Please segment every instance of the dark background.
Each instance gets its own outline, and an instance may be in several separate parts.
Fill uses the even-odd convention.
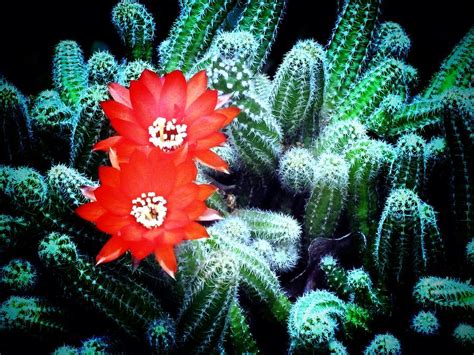
[[[51,86],[51,65],[54,46],[62,39],[75,39],[82,47],[87,57],[96,45],[106,46],[118,57],[123,56],[122,47],[111,21],[111,9],[117,0],[47,1],[8,1],[8,9],[5,1],[1,1],[0,10],[0,30],[1,38],[0,73],[26,94],[34,94]],[[425,0],[384,0],[382,6],[381,19],[395,21],[403,26],[412,39],[412,49],[407,61],[419,70],[420,87],[426,84],[432,74],[473,23],[472,0],[429,1]],[[269,70],[272,74],[285,52],[290,49],[297,39],[312,37],[322,44],[326,44],[334,27],[336,16],[336,0],[289,0],[288,7],[269,61]],[[165,38],[170,27],[178,12],[178,0],[140,0],[154,15],[157,26],[157,34],[156,43]]]

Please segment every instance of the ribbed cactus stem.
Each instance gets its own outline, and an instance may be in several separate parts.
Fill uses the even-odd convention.
[[[345,270],[340,266],[337,259],[330,255],[325,255],[321,260],[319,265],[322,271],[325,273],[326,281],[330,290],[334,291],[339,296],[343,298],[347,298],[349,294],[349,290],[347,286],[347,274]]]
[[[360,139],[367,138],[366,129],[358,120],[347,120],[345,121],[336,122],[326,127],[312,149],[315,156],[318,157],[321,153],[326,152],[336,154],[340,154],[352,144]]]
[[[15,292],[23,292],[32,290],[35,286],[37,282],[37,273],[36,269],[29,261],[21,259],[13,259],[7,264],[0,268],[0,284],[9,289]]]
[[[118,64],[116,59],[110,52],[106,51],[96,51],[90,58],[87,63],[88,67],[89,79],[92,84],[106,85],[117,80],[118,69]]]
[[[0,136],[1,146],[0,161],[4,164],[20,164],[30,158],[32,142],[32,135],[31,120],[28,111],[25,97],[13,86],[4,81],[0,81]]]
[[[412,320],[411,327],[415,332],[424,335],[431,335],[436,333],[439,329],[439,323],[438,319],[434,313],[430,311],[421,311],[415,315]]]
[[[42,210],[47,199],[48,188],[44,178],[39,172],[34,169],[26,167],[21,167],[12,171],[8,177],[6,187],[4,192],[8,198],[14,209],[21,213],[25,213],[29,215],[36,213]]]
[[[316,164],[316,160],[310,150],[302,147],[292,147],[282,155],[279,163],[278,176],[283,187],[290,192],[294,194],[300,194],[309,191],[313,184]]]
[[[395,188],[407,188],[419,193],[422,192],[425,173],[425,149],[426,141],[421,137],[414,134],[407,134],[400,137],[395,148],[395,153],[396,157],[392,165],[390,175],[392,179],[392,186]]]
[[[36,138],[37,146],[45,160],[56,162],[66,162],[69,157],[70,151],[69,149],[73,124],[74,111],[63,102],[56,91],[51,90],[47,90],[42,92],[38,95],[30,112],[31,116],[31,122],[33,131]],[[53,140],[56,144],[50,144]]]
[[[342,99],[340,104],[334,110],[334,114],[331,118],[332,121],[355,119],[366,116],[373,112],[387,95],[393,92],[404,82],[406,69],[406,65],[399,61],[394,59],[387,59],[368,72],[351,88],[346,97]]]
[[[147,69],[156,72],[156,68],[149,62],[141,60],[136,60],[128,62],[119,69],[118,79],[118,83],[124,86],[128,87],[131,80],[137,80],[146,68]]]
[[[141,59],[151,61],[153,53],[153,42],[155,29],[155,25],[153,17],[148,11],[145,6],[134,0],[122,0],[113,8],[112,15],[112,21],[129,53],[129,58],[134,59]]]
[[[256,343],[251,332],[243,310],[235,300],[231,306],[229,313],[229,337],[231,341],[233,349],[238,353],[245,354],[254,354],[258,353],[258,348]]]
[[[404,30],[398,23],[388,21],[378,25],[375,30],[373,39],[370,45],[366,65],[371,67],[388,58],[392,58],[402,60],[406,59],[411,46],[411,41],[410,39]]]
[[[461,323],[456,326],[456,327],[453,332],[452,335],[456,342],[467,349],[473,348],[474,346],[474,326],[471,325],[466,323]]]
[[[219,27],[226,17],[228,12],[235,3],[235,0],[197,0],[186,2],[186,8],[181,11],[180,15],[174,24],[168,38],[164,44],[167,47],[160,50],[160,66],[163,72],[169,72],[176,69],[186,72],[190,70],[197,60],[199,55],[208,49]]]
[[[147,332],[147,337],[148,343],[153,354],[162,355],[168,354],[176,349],[176,325],[174,320],[168,315],[164,314],[163,316],[153,321],[149,326]]]
[[[0,214],[0,252],[5,251],[10,251],[16,246],[22,242],[24,236],[29,233],[28,232],[30,225],[28,221],[24,218],[20,216],[13,216],[4,214]]]
[[[76,42],[67,40],[69,41],[62,41],[56,46],[53,63],[53,76],[55,88],[59,93],[61,98],[66,104],[75,108],[79,107],[80,102],[79,102],[83,92],[87,87],[87,82],[88,76],[87,71],[87,67],[84,61],[82,50]]]
[[[464,88],[472,87],[472,77],[474,70],[474,27],[471,27],[466,35],[461,40],[442,64],[440,69],[432,78],[429,84],[423,93],[422,97],[429,98],[438,95],[453,87]]]
[[[292,141],[297,139],[304,133],[311,138],[316,130],[314,112],[317,96],[316,65],[310,53],[296,44],[285,56],[276,73],[273,83],[273,88],[270,99],[270,104],[273,116],[279,121],[284,133],[284,138],[288,141]],[[302,132],[303,128],[309,132]]]
[[[354,82],[361,68],[370,41],[375,27],[375,23],[379,12],[380,0],[349,0],[344,2],[344,5],[340,12],[335,30],[327,50],[328,68],[328,76],[325,94],[325,111],[329,112],[336,107],[338,100],[346,95],[349,89]]]
[[[378,334],[364,350],[364,355],[401,355],[401,346],[399,340],[390,333],[384,334]]]
[[[460,309],[472,310],[474,307],[474,286],[469,282],[465,282],[450,278],[446,278],[430,276],[420,279],[414,288],[413,295],[416,301],[421,304],[427,306],[433,306],[445,309]]]
[[[472,105],[472,95],[463,95],[459,92],[461,95],[452,97],[451,104],[447,106],[443,116],[445,134],[447,145],[447,149],[452,171],[451,178],[451,193],[457,232],[460,241],[465,241],[474,234],[474,204],[473,206],[474,194],[473,186],[474,180],[474,162],[472,148],[474,145],[474,111]]]
[[[35,297],[29,297],[11,296],[0,305],[0,329],[4,331],[11,331],[18,332],[30,335],[40,336],[45,335],[56,336],[65,334],[68,328],[66,322],[67,316],[63,309],[56,306],[45,300]]]
[[[102,85],[95,85],[88,88],[80,99],[81,109],[76,121],[73,133],[72,144],[73,149],[71,158],[71,162],[74,167],[80,171],[87,174],[96,174],[97,167],[104,161],[104,154],[99,152],[93,152],[92,149],[95,143],[109,136],[111,132],[109,120],[105,116],[99,102],[105,101],[108,97],[108,91],[106,86]]]
[[[324,153],[318,158],[314,183],[314,187],[306,206],[305,217],[305,224],[307,235],[311,240],[317,237],[324,237],[329,238],[333,237],[339,218],[344,207],[347,194],[349,167],[346,161],[341,157],[337,155],[329,153]]]
[[[178,317],[178,332],[185,348],[196,353],[207,353],[212,350],[222,347],[229,324],[229,312],[235,298],[239,282],[239,261],[230,254],[222,253],[213,253],[197,268],[196,272],[187,279],[184,296],[183,304]]]
[[[98,268],[77,252],[76,246],[68,236],[54,232],[50,234],[40,242],[38,254],[40,258],[59,280],[63,286],[67,295],[79,300],[102,314],[117,324],[117,326],[130,335],[135,336],[146,330],[151,321],[160,316],[162,312],[160,305],[157,303],[155,295],[138,283],[120,274]]]
[[[381,279],[388,281],[402,282],[412,278],[417,275],[424,274],[443,259],[443,245],[437,225],[436,215],[432,207],[420,200],[418,196],[412,191],[404,188],[399,188],[391,191],[380,219],[374,244],[373,254],[374,262]]]
[[[263,66],[276,36],[276,31],[282,17],[286,4],[286,0],[267,0],[255,1],[247,0],[245,3],[245,7],[239,20],[236,27],[238,30],[247,31],[253,34],[259,44],[253,63],[249,66],[256,71]]]

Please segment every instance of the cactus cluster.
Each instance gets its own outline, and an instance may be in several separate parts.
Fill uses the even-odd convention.
[[[31,97],[23,94],[0,75],[0,197],[2,208],[0,212],[0,353],[28,348],[14,339],[33,339],[41,351],[58,354],[129,353],[263,353],[400,354],[414,335],[421,343],[442,335],[447,349],[472,350],[474,289],[468,278],[474,264],[473,119],[474,30],[470,29],[420,93],[414,92],[418,71],[406,62],[412,41],[401,25],[383,18],[382,0],[340,0],[337,22],[329,42],[325,46],[310,38],[298,40],[278,62],[274,76],[263,72],[287,5],[285,0],[181,0],[179,15],[162,42],[156,44],[157,30],[152,13],[137,0],[119,0],[112,10],[112,21],[126,50],[124,59],[109,51],[86,52],[73,40],[61,41],[54,50],[52,86]],[[207,77],[207,82],[188,84],[186,95],[194,96],[202,84],[219,93],[216,109],[240,108],[240,114],[217,137],[202,142],[214,147],[205,156],[216,159],[216,152],[230,167],[216,171],[200,163],[196,180],[220,187],[205,202],[223,216],[219,222],[203,221],[210,237],[178,246],[179,271],[173,281],[152,260],[124,257],[113,265],[94,265],[93,260],[106,236],[76,216],[75,209],[94,198],[94,191],[109,159],[95,144],[113,135],[115,127],[106,117],[101,103],[109,99],[109,89],[120,106],[136,105],[139,98],[127,96],[145,70],[165,74],[178,69],[187,77]],[[113,219],[96,224],[102,229],[116,226]],[[109,161],[117,163],[112,149]]]

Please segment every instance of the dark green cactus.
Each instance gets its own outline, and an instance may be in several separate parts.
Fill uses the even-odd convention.
[[[129,59],[140,59],[151,61],[153,53],[153,42],[155,29],[155,25],[153,17],[143,5],[134,0],[122,0],[113,8],[112,15],[112,21],[120,36],[121,41],[123,42],[129,52]]]
[[[406,59],[411,46],[411,41],[410,39],[404,30],[398,23],[389,21],[378,24],[374,33],[373,39],[370,45],[368,54],[367,65],[372,66],[388,58],[392,58],[402,60]]]
[[[247,321],[244,312],[237,302],[234,302],[231,306],[229,314],[229,337],[231,340],[233,349],[238,353],[250,353],[254,354],[258,353],[258,348],[252,335]]]
[[[474,347],[474,328],[472,325],[464,323],[459,323],[461,324],[457,325],[452,334],[456,342],[464,347],[468,349]]]
[[[176,349],[176,327],[175,322],[170,316],[165,314],[160,318],[153,321],[148,328],[147,335],[148,343],[153,354],[168,354]]]
[[[7,264],[0,268],[0,284],[9,289],[16,292],[23,292],[32,290],[36,286],[37,280],[37,273],[36,269],[29,261],[20,259],[13,259]]]
[[[302,147],[292,147],[282,155],[279,164],[278,177],[283,187],[290,192],[297,194],[306,192],[311,190],[316,172],[316,160],[310,150]]]
[[[89,59],[87,65],[88,65],[89,81],[93,84],[105,85],[117,80],[118,70],[119,69],[118,64],[115,58],[112,54],[107,51],[96,51]]]
[[[411,327],[414,332],[424,335],[432,335],[436,333],[439,329],[439,323],[438,319],[434,313],[430,311],[421,311],[415,315],[412,320]]]
[[[384,334],[379,334],[375,336],[375,337],[367,347],[364,351],[364,355],[401,355],[401,346],[399,340],[390,333]]]

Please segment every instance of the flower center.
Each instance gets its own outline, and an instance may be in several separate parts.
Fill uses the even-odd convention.
[[[148,129],[150,136],[149,141],[156,147],[158,147],[164,151],[171,151],[176,149],[183,143],[185,138],[187,135],[186,128],[187,130],[187,124],[176,124],[177,120],[174,118],[171,120],[167,120],[162,117],[158,117]]]
[[[147,193],[142,193],[140,197],[138,197],[132,201],[133,206],[130,214],[135,217],[136,221],[141,224],[145,227],[149,229],[161,226],[163,223],[167,213],[167,209],[165,206],[167,202],[162,196],[158,196],[153,192],[149,192]]]

